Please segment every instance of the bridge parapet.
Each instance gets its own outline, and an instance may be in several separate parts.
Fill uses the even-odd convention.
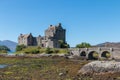
[[[91,52],[97,52],[99,54],[99,58],[101,58],[101,56],[106,56],[103,54],[110,53],[112,59],[113,58],[119,58],[120,60],[120,48],[112,47],[94,47],[90,48],[69,48],[69,51],[74,55],[78,55],[79,57],[81,53],[85,53],[87,57]]]

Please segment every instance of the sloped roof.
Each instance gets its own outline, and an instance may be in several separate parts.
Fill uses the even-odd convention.
[[[32,33],[28,34],[21,34],[20,37],[24,38],[28,38],[31,34]]]

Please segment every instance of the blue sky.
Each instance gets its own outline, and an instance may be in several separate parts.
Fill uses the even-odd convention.
[[[105,42],[120,42],[120,0],[0,0],[0,40],[11,40],[17,42],[17,37],[18,37],[20,33],[26,34],[31,32],[34,36],[38,36],[39,34],[43,36],[44,34],[44,30],[47,29],[50,24],[55,25],[56,25],[60,22],[61,22],[63,26],[67,31],[66,35],[67,39],[67,42],[73,47],[77,44],[81,43],[82,42],[87,42],[93,45]]]

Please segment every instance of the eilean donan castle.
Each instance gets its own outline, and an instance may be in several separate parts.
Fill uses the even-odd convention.
[[[20,34],[20,36],[18,38],[18,44],[21,45],[23,44],[27,46],[38,46],[43,47],[56,48],[60,48],[60,44],[59,40],[62,40],[65,44],[66,42],[66,30],[62,28],[61,23],[59,23],[59,24],[55,26],[51,25],[49,27],[46,31],[45,29],[45,36],[41,36],[39,35],[38,37],[34,37],[31,33],[29,34]]]

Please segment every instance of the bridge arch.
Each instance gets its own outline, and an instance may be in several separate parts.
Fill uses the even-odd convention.
[[[85,51],[81,51],[83,52],[80,52],[80,56],[82,57],[86,57],[86,53],[87,54]]]
[[[91,60],[98,60],[99,56],[98,52],[94,51],[92,51],[88,53],[88,59]]]
[[[101,57],[108,58],[110,58],[111,57],[111,53],[108,51],[104,51],[101,53]]]

